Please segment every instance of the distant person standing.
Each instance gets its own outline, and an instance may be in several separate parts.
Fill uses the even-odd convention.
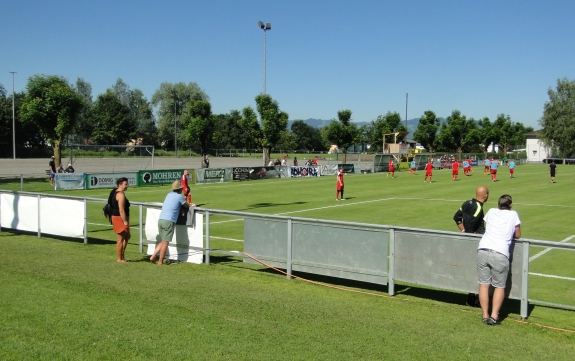
[[[336,201],[340,200],[339,199],[338,197],[342,198],[341,199],[341,200],[345,200],[344,195],[344,170],[341,166],[336,175],[337,176],[336,193]]]
[[[479,243],[476,260],[479,288],[479,299],[482,311],[482,322],[487,325],[495,326],[500,324],[499,311],[504,301],[507,278],[510,266],[509,259],[510,256],[509,251],[512,241],[521,237],[521,233],[520,226],[521,222],[516,211],[512,211],[512,196],[505,194],[500,197],[498,201],[498,209],[493,208],[488,211],[484,219],[486,223],[486,230]],[[490,286],[494,286],[491,315],[489,313],[489,292]]]
[[[459,162],[457,160],[453,160],[452,167],[452,173],[453,181],[456,181],[458,176],[459,164]]]
[[[388,172],[387,176],[389,177],[390,173],[393,179],[394,177],[394,168],[395,170],[394,164],[393,157],[389,162],[388,168]]]
[[[510,177],[511,179],[514,178],[514,173],[515,163],[513,159],[510,159],[508,166],[510,174]]]
[[[429,159],[427,164],[425,166],[425,175],[423,183],[425,184],[426,181],[429,176],[429,183],[432,183],[432,170],[433,168],[431,159]]]
[[[125,250],[128,242],[131,237],[129,224],[130,208],[130,203],[124,193],[128,188],[128,179],[125,177],[121,177],[116,180],[117,187],[112,190],[109,195],[108,202],[111,206],[111,220],[114,232],[117,236],[116,250],[117,256],[117,262],[128,262],[125,258]]]
[[[204,167],[206,168],[210,168],[209,167],[210,162],[207,153],[204,157],[203,164],[204,162]]]
[[[416,168],[415,160],[413,159],[410,163],[410,169],[409,173],[410,172],[412,176],[415,176]]]
[[[313,159],[313,166],[317,166],[318,164],[318,159],[316,155]]]
[[[498,164],[497,160],[491,160],[490,170],[492,182],[496,182],[496,178],[498,166]]]
[[[54,179],[56,171],[55,160],[55,156],[51,156],[49,163],[49,180],[51,185],[53,186],[54,184]]]
[[[467,176],[469,172],[469,163],[467,159],[466,158],[463,162],[464,176]]]
[[[555,183],[554,181],[556,173],[557,166],[556,165],[553,159],[551,162],[551,164],[549,164],[549,172],[551,179],[551,183]]]
[[[298,162],[297,157],[294,157],[293,164],[293,166],[298,166]]]
[[[490,166],[491,164],[490,159],[486,158],[484,161],[484,174],[490,174]]]
[[[172,190],[165,198],[162,207],[158,222],[158,228],[161,241],[159,242],[150,258],[150,262],[156,263],[156,258],[159,254],[158,264],[162,266],[168,248],[168,244],[172,241],[175,230],[175,225],[181,208],[189,209],[189,205],[182,196],[182,184],[177,180],[172,183]]]

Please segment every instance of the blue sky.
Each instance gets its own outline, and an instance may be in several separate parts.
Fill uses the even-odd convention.
[[[575,9],[575,1],[476,1],[307,0],[275,1],[220,0],[172,1],[58,1],[0,0],[0,82],[10,92],[12,87],[12,71],[16,71],[15,91],[24,91],[28,77],[37,74],[59,74],[74,82],[80,76],[92,85],[94,99],[121,78],[132,88],[140,88],[149,99],[162,82],[196,82],[210,95],[213,113],[224,113],[247,106],[255,107],[254,97],[263,91],[263,32],[257,25],[258,21],[271,22],[273,29],[267,32],[267,91],[293,119],[333,119],[341,109],[351,109],[354,122],[370,121],[389,111],[397,111],[405,118],[406,96],[409,92],[408,119],[417,118],[428,109],[445,118],[456,108],[468,117],[495,119],[499,113],[509,114],[512,120],[537,129],[549,87],[555,88],[558,78],[575,79],[575,27],[572,20]]]

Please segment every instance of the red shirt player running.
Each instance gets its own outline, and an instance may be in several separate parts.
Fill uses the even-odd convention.
[[[425,167],[425,173],[424,184],[428,177],[430,178],[429,183],[432,183],[432,164],[431,160],[428,160],[428,162]]]
[[[391,173],[393,179],[394,177],[394,162],[392,158],[389,162],[389,170],[387,176],[391,175],[389,174]]]

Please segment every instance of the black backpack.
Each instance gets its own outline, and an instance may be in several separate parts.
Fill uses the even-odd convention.
[[[103,208],[103,212],[105,217],[109,220],[110,224],[112,224],[111,218],[112,214],[112,209],[110,204],[108,203],[107,202]]]

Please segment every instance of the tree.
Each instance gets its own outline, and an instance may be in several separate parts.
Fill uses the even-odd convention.
[[[213,133],[213,129],[214,123],[211,110],[211,106],[209,102],[205,100],[198,100],[189,102],[186,117],[190,117],[187,122],[186,134],[192,145],[198,145],[201,149],[201,155],[203,156],[207,154],[208,147],[210,146]]]
[[[440,120],[433,111],[427,110],[420,118],[417,128],[413,136],[415,141],[419,142],[427,151],[433,153],[436,149],[438,137],[438,132],[440,125]]]
[[[497,143],[497,135],[495,129],[493,125],[488,117],[485,117],[479,121],[478,120],[480,142],[480,146],[484,154],[484,158],[487,158],[488,148],[491,143]]]
[[[526,142],[526,133],[533,130],[531,127],[527,128],[521,123],[512,123],[510,116],[503,114],[499,114],[493,125],[494,132],[496,135],[496,141],[503,150],[504,155],[506,156],[511,146],[519,145],[523,146]]]
[[[59,164],[61,157],[61,151],[60,146],[63,139],[73,130],[74,124],[83,106],[82,98],[75,92],[65,78],[57,76],[35,75],[29,78],[26,89],[26,95],[23,100],[21,108],[21,116],[23,121],[36,124],[42,136],[50,140],[53,150],[56,164]]]
[[[473,146],[478,144],[480,139],[480,133],[475,120],[471,119],[468,120],[465,116],[461,114],[459,110],[454,110],[452,113],[441,126],[438,139],[438,143],[445,151],[455,151],[458,153],[459,159],[461,159],[463,151],[468,151]]]
[[[260,124],[258,123],[257,116],[253,108],[247,106],[242,111],[242,117],[239,123],[242,132],[240,136],[242,147],[249,149],[253,149],[257,147],[261,146],[262,134]]]
[[[243,147],[242,140],[242,130],[240,125],[241,119],[241,113],[237,110],[231,110],[229,114],[218,114],[213,116],[214,124],[214,130],[212,138],[213,147],[220,149],[241,148]]]
[[[400,113],[388,111],[385,115],[379,115],[375,121],[372,120],[370,124],[365,131],[367,138],[376,151],[381,151],[383,147],[383,134],[387,134],[397,132],[406,132],[407,130],[401,121]],[[386,136],[385,143],[393,143],[396,139],[394,136]],[[397,141],[402,141],[405,137],[405,135],[398,135]]]
[[[187,106],[191,101],[202,100],[210,101],[208,95],[201,89],[197,83],[193,82],[186,84],[182,82],[171,84],[173,83],[163,82],[153,95],[151,99],[152,106],[156,108],[157,120],[157,125],[160,141],[164,147],[175,147],[174,140],[174,132],[177,131],[177,142],[179,147],[188,146],[188,141],[185,131],[187,127],[186,120],[191,118],[181,116],[188,108]]]
[[[344,163],[346,163],[347,149],[359,141],[360,132],[356,124],[351,122],[352,111],[348,110],[342,110],[338,112],[338,116],[339,122],[334,120],[329,125],[327,129],[327,136],[330,141],[338,146],[338,147],[344,154]]]
[[[557,80],[557,85],[556,90],[549,88],[548,91],[549,101],[544,104],[544,111],[539,123],[542,128],[538,138],[551,149],[554,156],[569,157],[575,153],[575,81],[570,81],[566,78]]]
[[[324,149],[322,142],[320,131],[316,128],[306,123],[302,120],[297,120],[292,123],[291,127],[291,131],[295,137],[295,149],[304,150],[317,150]]]
[[[128,107],[122,103],[113,92],[109,90],[105,93],[99,95],[93,107],[89,110],[88,115],[89,120],[93,127],[92,138],[96,144],[106,144],[115,145],[126,144],[130,139],[134,138],[137,129],[137,125]]]
[[[257,106],[257,110],[260,116],[262,127],[261,125],[262,135],[262,144],[264,152],[264,164],[268,164],[270,157],[270,151],[279,141],[284,130],[286,129],[288,121],[288,114],[280,110],[278,102],[272,98],[269,94],[261,94],[255,97]]]
[[[77,78],[75,88],[75,90],[82,99],[83,101],[83,106],[76,121],[71,139],[72,143],[87,143],[88,139],[92,137],[93,125],[89,123],[89,120],[87,115],[89,110],[93,105],[92,94],[92,88],[90,84],[82,78]]]

